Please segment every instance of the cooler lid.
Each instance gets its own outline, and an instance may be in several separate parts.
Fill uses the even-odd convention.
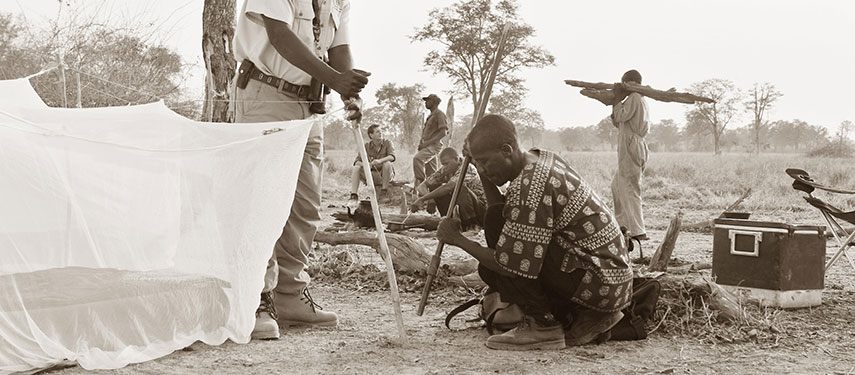
[[[718,218],[714,220],[715,227],[726,226],[731,226],[757,229],[762,228],[767,228],[773,231],[776,229],[782,229],[788,232],[799,231],[804,231],[817,232],[821,234],[825,232],[825,226],[807,225],[796,225],[767,221],[762,221],[742,219]]]

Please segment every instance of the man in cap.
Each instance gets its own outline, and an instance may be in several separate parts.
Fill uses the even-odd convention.
[[[422,98],[425,102],[425,107],[431,111],[425,122],[417,151],[413,158],[413,170],[415,183],[414,186],[418,186],[425,180],[426,176],[432,175],[438,169],[436,156],[442,148],[442,139],[447,135],[448,129],[448,124],[446,116],[442,111],[438,109],[441,100],[435,93]]]

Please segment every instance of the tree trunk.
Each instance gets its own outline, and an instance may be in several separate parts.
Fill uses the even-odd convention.
[[[717,129],[713,129],[714,143],[714,153],[715,155],[719,155],[721,154],[720,145],[720,135]]]
[[[231,103],[232,86],[236,65],[231,44],[234,33],[235,5],[235,0],[204,0],[203,19],[202,51],[206,69],[205,100],[203,108],[203,120],[217,122],[234,122],[234,109]]]

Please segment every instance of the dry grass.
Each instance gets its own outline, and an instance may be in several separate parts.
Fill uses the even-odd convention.
[[[804,194],[791,188],[792,179],[783,172],[788,168],[798,168],[806,170],[820,182],[830,186],[855,188],[855,173],[849,172],[851,158],[815,158],[797,154],[762,154],[758,156],[743,154],[728,154],[717,156],[704,153],[652,153],[644,175],[643,196],[648,222],[653,229],[665,228],[673,214],[680,210],[685,213],[684,222],[691,223],[711,218],[734,201],[749,187],[754,191],[743,203],[741,209],[752,214],[754,219],[781,220],[791,222],[822,224],[821,219],[801,198]],[[561,154],[605,200],[611,200],[610,184],[617,165],[616,152],[573,152]],[[344,182],[339,188],[348,189],[353,155],[352,151],[335,150],[327,153],[327,179]],[[395,181],[412,181],[412,154],[401,153],[395,163]],[[845,210],[855,206],[855,196],[827,195],[819,192],[818,196]],[[345,195],[333,186],[325,186],[334,194]]]

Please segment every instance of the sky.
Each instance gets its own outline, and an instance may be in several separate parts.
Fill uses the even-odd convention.
[[[855,121],[855,42],[855,2],[838,0],[795,1],[791,0],[679,0],[641,1],[635,0],[579,1],[520,0],[520,18],[537,30],[532,43],[544,47],[556,57],[555,66],[524,71],[520,73],[529,89],[526,105],[542,114],[548,128],[593,125],[610,113],[610,108],[579,94],[577,89],[564,84],[563,79],[610,82],[618,81],[624,70],[635,69],[642,73],[645,84],[661,89],[676,88],[682,90],[696,82],[712,78],[728,79],[745,91],[755,83],[772,82],[783,95],[769,114],[770,121],[799,119],[834,131],[843,120]],[[386,83],[422,84],[445,99],[454,88],[447,76],[434,76],[422,66],[425,54],[438,46],[409,40],[416,28],[427,23],[430,9],[452,5],[453,0],[352,0],[351,45],[356,67],[373,73],[362,95],[368,106],[375,104],[374,91]],[[195,73],[187,83],[188,92],[201,98],[204,85],[204,65],[201,59],[201,17],[204,0],[104,0],[99,15],[112,23],[132,22],[142,28],[156,29],[158,40],[179,52]],[[57,15],[58,0],[0,0],[0,10],[25,17],[30,27],[42,27]],[[683,124],[688,105],[649,101],[651,122],[668,118]],[[94,0],[64,0],[66,10],[78,7],[92,11]],[[456,97],[456,113],[461,116],[472,111],[467,97]],[[731,126],[742,126],[752,121],[746,113]]]

